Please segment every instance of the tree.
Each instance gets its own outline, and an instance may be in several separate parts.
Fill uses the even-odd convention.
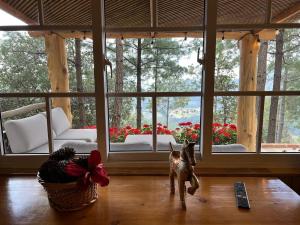
[[[273,91],[278,91],[280,90],[281,78],[282,67],[283,55],[283,49],[284,39],[283,41],[284,30],[280,30],[278,35],[276,37],[276,42],[275,63],[274,75],[273,86]],[[277,116],[278,104],[278,96],[272,96],[271,99],[270,111],[269,116],[268,134],[267,141],[269,143],[274,143],[275,141],[276,127]]]
[[[141,85],[142,67],[142,45],[141,40],[142,39],[138,38],[137,43],[137,53],[136,70],[136,87],[137,93],[141,93],[142,89]],[[136,125],[137,123],[137,128],[141,128],[142,113],[141,98],[142,97],[137,97],[137,104],[136,108],[137,114],[136,121],[137,119]]]
[[[82,92],[84,91],[82,81],[82,68],[81,49],[81,40],[77,38],[75,40],[75,61],[76,79],[76,86],[77,92]],[[84,103],[84,98],[80,97],[78,98],[78,102],[79,120],[80,124],[84,125],[85,123]]]
[[[265,90],[267,74],[267,65],[268,47],[268,41],[261,41],[260,48],[258,54],[257,74],[257,79],[256,90],[259,91],[263,91]],[[258,97],[256,99],[256,108],[257,118],[259,118],[259,116],[261,105],[261,99],[262,98]],[[257,121],[257,127],[260,126],[258,125],[259,121]]]
[[[123,59],[123,47],[122,40],[118,38],[116,40],[116,69],[115,88],[115,92],[118,93],[122,93],[123,91],[124,68]],[[118,97],[114,97],[113,109],[114,109],[111,117],[111,126],[114,127],[120,127],[121,121],[122,101],[123,103],[122,98]]]
[[[239,86],[235,80],[237,76],[233,70],[238,66],[239,60],[239,55],[235,53],[238,52],[237,46],[235,41],[226,40],[224,41],[217,41],[216,46],[216,56],[215,79],[215,90],[222,91],[228,91],[235,90]],[[235,122],[236,116],[236,112],[237,102],[236,97],[232,96],[219,96],[215,97],[214,106],[214,116],[215,122],[226,123],[231,123]]]
[[[28,93],[33,92],[47,92],[50,88],[50,83],[48,79],[47,60],[45,51],[43,38],[32,38],[25,32],[7,32],[2,37],[0,44],[0,72],[1,76],[0,83],[1,92],[5,93],[14,92],[24,92]],[[1,112],[14,109],[31,104],[44,101],[44,99],[38,98],[0,98]],[[21,116],[21,117],[33,115],[36,111]],[[20,118],[18,115],[15,119]]]

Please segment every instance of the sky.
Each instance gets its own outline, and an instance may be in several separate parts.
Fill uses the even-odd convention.
[[[0,9],[0,26],[15,25],[26,25],[25,23],[13,16]]]

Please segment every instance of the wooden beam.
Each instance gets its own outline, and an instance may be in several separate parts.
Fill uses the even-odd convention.
[[[186,36],[192,38],[203,38],[203,32],[175,32],[168,33],[156,33],[154,38],[183,38]],[[105,38],[122,38],[120,37],[127,38],[152,38],[151,32],[144,32],[140,33],[138,32],[136,33],[107,33]],[[92,39],[92,32],[84,32],[76,31],[74,32],[55,32],[61,36],[67,39],[72,38],[78,38],[82,39],[87,38]],[[233,40],[239,40],[249,32],[247,31],[236,31],[234,32],[224,32],[224,39]],[[263,30],[258,33],[260,40],[273,40],[276,36],[276,31],[268,29],[269,30]],[[47,31],[29,31],[29,35],[33,37],[39,37],[51,34],[53,32]],[[220,40],[223,36],[223,32],[217,32],[216,38]]]
[[[300,12],[300,2],[298,2],[296,3],[287,9],[283,11],[274,17],[272,18],[271,22],[274,23],[281,23],[286,21],[297,14],[298,13]]]
[[[94,69],[95,90],[96,98],[96,116],[97,138],[98,150],[100,151],[103,162],[106,162],[108,158],[109,146],[109,140],[108,117],[108,104],[106,95],[107,83],[106,85],[105,66],[105,38],[104,27],[105,23],[104,14],[104,0],[92,0],[92,17],[93,43]]]
[[[266,0],[267,7],[266,14],[265,22],[267,23],[271,23],[272,13],[272,0]]]
[[[244,145],[250,151],[255,151],[256,149],[257,118],[256,115],[256,96],[241,96],[238,98],[237,125],[237,142]],[[257,40],[257,36],[250,34],[244,37],[240,42],[240,78],[239,87],[240,91],[256,91],[257,61],[258,52],[259,48],[259,44]]]
[[[35,25],[33,24],[38,24],[37,21],[35,21],[28,17],[26,15],[19,11],[14,8],[3,0],[0,0],[0,8],[6,12],[19,19],[25,23],[28,24]]]
[[[211,157],[212,145],[212,130],[213,116],[214,94],[214,83],[215,65],[216,43],[216,36],[217,14],[217,1],[206,1],[205,8],[206,13],[205,16],[205,24],[206,28],[204,38],[204,58],[202,85],[203,96],[201,99],[202,110],[200,123],[202,124],[201,129],[201,135],[200,142],[202,153],[203,159]]]
[[[1,112],[1,118],[4,119],[16,116],[30,112],[34,110],[43,109],[45,109],[46,106],[45,103],[36,103],[32,104],[15,109],[7,111]]]
[[[67,60],[67,56],[64,39],[59,36],[55,34],[45,35],[45,45],[48,58],[47,57],[48,63],[48,74],[51,86],[52,92],[70,92],[69,85],[69,78]],[[70,98],[52,98],[52,107],[61,107],[66,114],[71,125],[72,123],[71,103]]]
[[[39,23],[41,26],[44,25],[44,11],[43,4],[43,0],[38,0],[38,13]]]
[[[157,27],[158,23],[157,25],[157,0],[150,0],[150,6],[151,22],[151,27]]]

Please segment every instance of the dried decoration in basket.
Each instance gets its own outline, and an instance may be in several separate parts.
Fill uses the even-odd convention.
[[[104,186],[108,185],[109,179],[101,161],[100,151],[94,150],[91,152],[89,157],[83,156],[84,157],[75,158],[75,151],[71,148],[63,148],[51,154],[46,162],[43,163],[39,170],[38,177],[39,182],[41,183],[47,192],[49,201],[51,206],[58,210],[63,211],[78,210],[96,201],[98,196],[97,189],[97,184]]]

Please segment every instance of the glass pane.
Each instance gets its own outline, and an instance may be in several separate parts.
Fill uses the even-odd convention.
[[[252,61],[254,69],[256,64],[257,69],[256,78],[250,75],[254,73],[247,73],[247,68],[251,69],[248,65],[252,59],[242,60],[240,54],[243,44],[242,40],[228,40],[230,33],[226,32],[225,33],[219,32],[218,34],[218,38],[225,37],[225,40],[217,40],[216,51],[215,85],[215,91],[280,91],[300,90],[299,67],[300,69],[300,41],[299,37],[300,33],[300,29],[281,29],[276,31],[275,30],[266,32],[260,36],[260,40],[256,37],[251,40],[257,41],[258,50],[257,53],[257,61]],[[241,67],[246,73],[240,74]],[[241,33],[241,35],[250,38],[252,37]],[[246,65],[241,65],[242,62]],[[254,52],[255,48],[252,49]]]
[[[239,86],[239,63],[240,53],[238,47],[238,40],[217,40],[216,47],[216,55],[215,78],[215,91],[234,91],[238,90]],[[226,32],[224,35],[227,36]],[[223,35],[222,33],[218,35]]]
[[[153,146],[152,141],[152,102],[151,98],[117,98],[109,97],[109,122],[110,144],[110,151],[151,151]]]
[[[212,149],[214,153],[225,152],[231,153],[236,152],[240,153],[249,152],[256,152],[257,124],[256,96],[243,96],[239,97],[233,96],[218,96],[214,98],[214,121],[212,125],[213,129]]]
[[[162,97],[157,99],[157,119],[158,123],[157,128],[157,150],[169,150],[169,142],[171,142],[175,149],[180,149],[185,139],[192,142],[196,142],[195,150],[200,150],[199,144],[200,142],[200,129],[201,97]]]
[[[300,112],[300,96],[276,96],[270,97],[269,95],[265,100],[265,106],[263,128],[263,132],[261,148],[261,152],[300,152],[300,122],[299,118]]]
[[[55,134],[53,140],[54,151],[60,148],[65,147],[70,147],[74,149],[78,153],[88,153],[93,150],[97,149],[97,142],[96,119],[96,113],[95,98],[91,97],[74,97],[72,98],[52,98],[52,128]]]
[[[266,56],[267,62],[267,72],[264,79],[262,79],[263,85],[259,90],[273,91],[284,90],[282,91],[291,90],[300,90],[300,80],[299,76],[300,60],[300,41],[299,37],[300,33],[300,29],[279,29],[274,41],[262,42],[261,45],[261,50],[264,50],[259,53],[263,56],[263,51],[268,52]]]
[[[0,98],[1,116],[1,130],[3,145],[3,147],[1,143],[1,148],[3,148],[5,154],[44,154],[49,153],[48,141],[47,124],[46,116],[45,111],[45,100],[42,98]]]
[[[187,38],[187,41],[183,36],[182,38],[132,39],[107,39],[107,57],[113,62],[113,72],[112,76],[107,76],[108,82],[108,91],[111,92],[170,92],[201,91],[201,86],[202,68],[197,62],[197,49],[202,46],[202,40],[194,38]]]
[[[26,32],[0,32],[0,72],[1,76],[0,81],[0,88],[2,93],[13,92],[46,92],[50,90],[50,82],[48,77],[47,58],[45,50],[45,42],[43,37],[32,37]]]
[[[94,72],[93,49],[93,42],[90,38],[84,39],[74,38],[65,39],[68,61],[69,85],[70,91],[73,92],[95,92]]]

